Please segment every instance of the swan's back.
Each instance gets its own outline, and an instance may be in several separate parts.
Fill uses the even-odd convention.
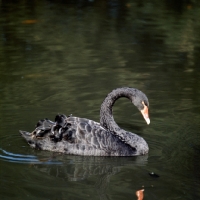
[[[136,154],[136,151],[128,145],[124,143],[119,138],[103,128],[100,124],[94,121],[83,118],[73,117],[71,116],[67,117],[64,115],[57,115],[55,122],[53,122],[47,119],[39,121],[35,130],[31,133],[20,131],[22,135],[27,141],[31,147],[43,150],[47,150],[69,154],[78,155],[85,155],[92,156],[90,155],[101,156],[132,156]]]

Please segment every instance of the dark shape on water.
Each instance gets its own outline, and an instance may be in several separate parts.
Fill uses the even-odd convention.
[[[152,177],[156,178],[161,177],[159,175],[154,173],[155,172],[149,172],[149,175]]]
[[[109,93],[101,105],[100,114],[100,123],[88,119],[76,117],[70,115],[67,117],[62,114],[57,115],[54,122],[47,119],[41,120],[37,123],[35,130],[31,133],[24,131],[20,131],[21,134],[32,148],[76,155],[99,156],[134,156],[147,154],[149,150],[148,144],[146,142],[143,138],[133,133],[124,130],[119,127],[114,120],[112,113],[112,108],[116,100],[121,97],[126,97],[139,109],[148,125],[150,122],[148,111],[149,103],[146,95],[139,90],[134,88],[124,87],[122,88],[118,88]]]

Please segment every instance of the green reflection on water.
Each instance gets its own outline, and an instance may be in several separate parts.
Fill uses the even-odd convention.
[[[1,160],[1,178],[3,185],[0,193],[1,199],[12,198],[18,198],[65,199],[69,198],[80,199],[88,198],[97,199],[134,199],[136,190],[145,187],[145,198],[156,199],[178,198],[185,199],[191,199],[200,197],[198,190],[199,186],[199,135],[199,89],[200,85],[199,78],[199,32],[200,28],[198,23],[200,7],[197,2],[189,4],[183,3],[181,8],[160,1],[139,3],[132,1],[114,5],[105,1],[95,1],[86,5],[69,4],[44,1],[35,1],[30,4],[20,1],[15,3],[10,1],[1,1],[1,7],[0,28],[1,32],[0,43],[0,125],[0,147],[14,153],[36,155],[43,158],[43,153],[30,149],[17,132],[21,129],[32,130],[38,120],[47,117],[53,120],[57,113],[71,114],[99,121],[99,107],[107,93],[116,87],[129,86],[138,88],[148,95],[150,103],[151,126],[147,126],[136,109],[132,107],[126,99],[118,101],[114,108],[115,120],[124,128],[141,135],[149,142],[150,150],[148,158],[142,165],[137,163],[135,158],[117,158],[113,160],[109,157],[102,161],[90,160],[81,165],[74,157],[64,156],[61,160],[70,159],[64,167],[46,166],[42,167],[8,163]],[[148,171],[154,171],[160,175],[159,180],[153,180],[148,175]],[[85,170],[79,170],[91,168],[97,169],[97,173]],[[31,23],[25,20],[36,20]],[[45,156],[52,154],[45,152]]]

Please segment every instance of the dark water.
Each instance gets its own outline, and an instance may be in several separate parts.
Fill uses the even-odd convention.
[[[200,5],[198,1],[121,1],[117,0],[59,1],[27,1],[1,0],[0,5],[0,154],[0,199],[49,199],[53,200],[62,199],[137,199],[135,192],[140,189],[144,188],[144,199],[178,199],[195,200],[200,199],[200,91]],[[71,114],[99,121],[99,107],[106,94],[115,88],[122,86],[136,87],[146,93],[150,102],[150,112],[151,124],[147,126],[139,112],[125,99],[120,99],[116,104],[114,110],[115,119],[123,128],[141,135],[149,143],[150,151],[147,156],[124,158],[108,158],[72,156],[32,150],[18,133],[19,129],[31,131],[38,120],[47,117],[53,120],[57,113]],[[160,178],[151,177],[148,172],[155,172]]]

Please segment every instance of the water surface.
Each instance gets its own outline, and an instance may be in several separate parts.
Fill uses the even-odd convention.
[[[0,1],[0,81],[0,177],[1,181],[0,194],[0,199],[136,199],[135,192],[140,189],[145,188],[144,199],[200,199],[200,163],[200,124],[200,90],[199,71],[200,56],[199,22],[200,14],[200,6],[198,2],[176,3],[169,1],[102,1],[28,1],[28,3],[20,1]],[[125,99],[121,99],[115,104],[114,111],[115,120],[125,129],[139,134],[149,143],[150,151],[146,156],[122,158],[70,156],[31,149],[18,132],[19,129],[32,131],[37,121],[46,117],[53,120],[57,113],[71,114],[99,121],[99,111],[100,105],[108,92],[117,87],[128,86],[137,88],[145,92],[149,99],[151,124],[147,126],[139,112]],[[150,176],[149,171],[158,174],[159,178]]]

